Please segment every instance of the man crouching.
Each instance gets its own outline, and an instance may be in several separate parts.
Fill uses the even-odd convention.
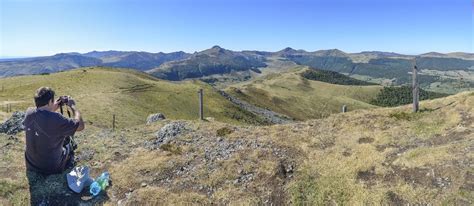
[[[41,87],[36,92],[34,97],[36,108],[28,108],[23,124],[25,126],[26,138],[26,146],[25,159],[27,170],[37,172],[48,175],[49,174],[61,173],[73,164],[74,159],[73,155],[73,149],[71,145],[64,142],[70,137],[74,135],[76,131],[84,130],[85,126],[80,113],[76,107],[75,102],[71,97],[60,97],[55,102],[54,97],[55,93],[50,87]],[[74,118],[70,119],[66,118],[62,115],[56,112],[64,102],[74,114]]]

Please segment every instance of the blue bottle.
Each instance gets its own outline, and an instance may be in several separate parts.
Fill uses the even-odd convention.
[[[97,196],[100,192],[101,190],[105,190],[105,189],[109,184],[109,180],[110,176],[108,172],[103,172],[90,186],[90,192],[93,196]]]

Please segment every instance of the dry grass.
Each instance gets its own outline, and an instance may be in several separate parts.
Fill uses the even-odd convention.
[[[272,74],[268,75],[260,79],[232,86],[226,89],[230,94],[247,101],[258,106],[271,109],[278,112],[300,120],[304,120],[327,117],[331,114],[340,112],[343,105],[347,105],[350,111],[360,109],[375,108],[376,106],[370,105],[368,102],[375,97],[382,87],[378,86],[352,86],[331,84],[322,82],[309,80],[305,79],[299,74],[307,69],[303,67],[298,67],[286,73]]]
[[[93,158],[79,163],[91,166],[94,176],[105,170],[110,171],[113,183],[104,195],[106,199],[99,203],[114,204],[120,202],[130,205],[149,204],[185,205],[189,203],[208,204],[265,204],[324,205],[328,204],[351,205],[401,205],[408,204],[455,205],[472,205],[474,200],[472,163],[474,159],[473,113],[474,93],[463,93],[457,95],[420,103],[425,112],[410,114],[410,106],[357,111],[332,115],[327,118],[274,126],[237,126],[225,123],[188,121],[192,131],[177,137],[161,149],[149,149],[145,147],[147,141],[154,139],[154,133],[167,122],[131,127],[113,132],[100,128],[90,127],[78,137],[81,151],[88,149],[95,151]],[[23,156],[23,134],[17,134],[16,140],[0,134],[0,203],[13,204],[27,204],[29,197],[28,183],[25,178]],[[232,152],[211,158],[207,158],[211,152],[228,147],[227,143],[240,145],[227,150]],[[411,118],[397,118],[392,114],[406,112]],[[216,133],[223,128],[228,128],[233,132],[220,135]],[[66,188],[57,185],[56,190]]]

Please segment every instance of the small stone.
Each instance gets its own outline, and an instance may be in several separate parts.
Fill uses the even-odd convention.
[[[129,199],[132,193],[133,192],[129,192],[125,193],[126,198]]]
[[[157,114],[151,114],[148,116],[146,124],[148,125],[149,124],[162,120],[166,119],[164,115],[160,113],[155,113]]]
[[[147,187],[147,183],[143,182],[142,184],[141,182],[141,187]]]

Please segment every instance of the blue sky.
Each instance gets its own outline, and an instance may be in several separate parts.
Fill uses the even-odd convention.
[[[418,54],[432,51],[445,52],[459,51],[473,52],[473,29],[474,25],[473,0],[298,0],[164,0],[160,1],[118,0],[46,0],[42,1],[28,0],[0,0],[0,56],[31,56],[50,55],[62,52],[86,52],[94,50],[127,50],[157,52],[185,51],[190,52],[199,51],[217,45],[234,50],[258,50],[275,51],[288,47],[310,51],[337,48],[347,52],[369,51],[373,50],[388,51],[410,54]]]

